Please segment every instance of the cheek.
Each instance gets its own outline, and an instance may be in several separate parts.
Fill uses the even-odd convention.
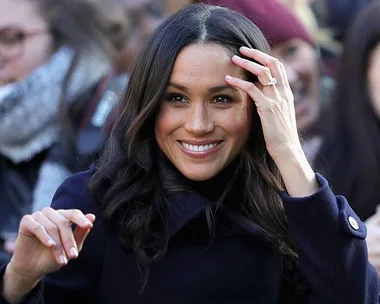
[[[164,106],[163,105],[157,117],[157,118],[155,126],[155,132],[156,140],[160,142],[160,139],[164,138],[177,129],[181,125],[182,119],[180,113],[176,113],[168,108]]]
[[[240,140],[247,138],[250,132],[251,126],[251,122],[252,112],[253,108],[251,100],[247,100],[242,106],[231,109],[231,112],[227,116],[229,117],[224,117],[222,125],[225,130],[232,135],[233,135]]]

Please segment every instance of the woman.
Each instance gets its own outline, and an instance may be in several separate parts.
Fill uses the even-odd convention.
[[[103,100],[106,93],[115,91],[115,96],[124,84],[124,80],[112,74],[112,66],[110,58],[114,59],[128,31],[123,14],[110,18],[102,13],[103,6],[92,1],[78,0],[74,1],[48,0],[29,1],[25,0],[0,0],[0,193],[0,239],[11,240],[17,230],[21,217],[32,209],[37,210],[51,200],[56,189],[69,174],[88,167],[87,158],[96,154],[101,146],[102,138],[101,131],[103,118],[116,99]],[[95,124],[91,119],[92,115],[98,117]],[[97,111],[100,105],[103,110],[100,116]],[[7,249],[11,251],[11,245],[6,241]]]
[[[51,208],[23,217],[15,251],[10,263],[1,267],[3,301],[14,303],[71,303],[295,303],[378,302],[378,280],[375,270],[367,261],[364,226],[352,211],[343,197],[335,197],[330,191],[324,178],[313,173],[300,146],[295,120],[293,98],[282,64],[268,54],[269,48],[265,38],[253,23],[238,13],[219,7],[196,5],[188,7],[169,18],[157,29],[142,51],[132,74],[120,114],[100,164],[91,170],[75,175],[65,181],[56,194]],[[77,225],[74,233],[70,223]]]
[[[370,259],[375,265],[380,273],[379,251],[378,246],[380,239],[377,208],[380,202],[379,190],[380,178],[378,171],[380,164],[380,144],[377,140],[380,136],[380,103],[379,80],[380,58],[380,22],[378,17],[380,12],[380,5],[379,1],[375,1],[362,10],[347,35],[334,100],[325,115],[327,122],[324,127],[324,140],[316,160],[316,167],[327,176],[334,190],[338,193],[345,195],[348,199],[352,207],[362,220],[366,220],[375,214],[374,218],[368,222],[370,236],[368,240]]]

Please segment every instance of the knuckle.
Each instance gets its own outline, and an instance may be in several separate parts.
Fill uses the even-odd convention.
[[[260,73],[262,77],[263,76],[270,76],[271,73],[269,68],[267,67],[263,67],[263,68]]]
[[[30,230],[36,234],[40,233],[45,232],[45,229],[41,224],[37,223],[37,224],[32,226],[31,228],[30,226]]]
[[[72,215],[76,217],[82,216],[83,213],[78,209],[73,209],[72,211]]]
[[[40,211],[37,211],[32,214],[34,218],[39,218],[45,215]]]
[[[61,219],[57,219],[56,224],[59,228],[61,228],[65,229],[69,227],[71,227],[71,222],[68,220],[64,218],[59,218]]]
[[[273,59],[270,64],[272,65],[270,66],[281,68],[283,64],[282,65],[281,61],[276,58],[273,58]]]
[[[53,224],[50,224],[45,226],[45,230],[51,235],[57,235],[58,233],[58,227]]]
[[[53,209],[50,207],[46,207],[41,210],[41,211],[43,214],[47,214],[52,212]]]
[[[256,86],[252,83],[251,82],[247,84],[247,90],[251,92],[254,92],[256,88]]]
[[[33,215],[27,214],[23,216],[20,222],[20,225],[27,225],[32,222],[33,217],[31,216]]]

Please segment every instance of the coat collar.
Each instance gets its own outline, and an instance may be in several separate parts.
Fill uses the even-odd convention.
[[[168,202],[170,209],[170,224],[169,228],[170,232],[170,237],[174,236],[178,233],[188,224],[203,213],[205,213],[207,205],[216,208],[216,202],[211,201],[197,193],[193,192],[178,192],[176,193],[171,193],[165,196],[165,198]],[[217,212],[228,224],[238,228],[243,232],[256,235],[264,235],[260,229],[256,226],[254,226],[245,221],[234,212],[222,205]],[[237,205],[240,201],[236,201]]]

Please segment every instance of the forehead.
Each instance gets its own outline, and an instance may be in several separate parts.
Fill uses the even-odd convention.
[[[7,26],[14,25],[25,27],[37,26],[44,25],[45,22],[39,12],[37,6],[36,1],[28,0],[0,0],[0,28]]]
[[[229,50],[222,46],[214,43],[209,43],[207,44],[195,44],[185,47],[178,55],[172,72],[171,79],[182,82],[196,81],[198,84],[219,81],[224,81],[224,78],[227,74],[240,77],[244,75],[244,71],[239,67],[233,64],[231,60],[232,54]]]

